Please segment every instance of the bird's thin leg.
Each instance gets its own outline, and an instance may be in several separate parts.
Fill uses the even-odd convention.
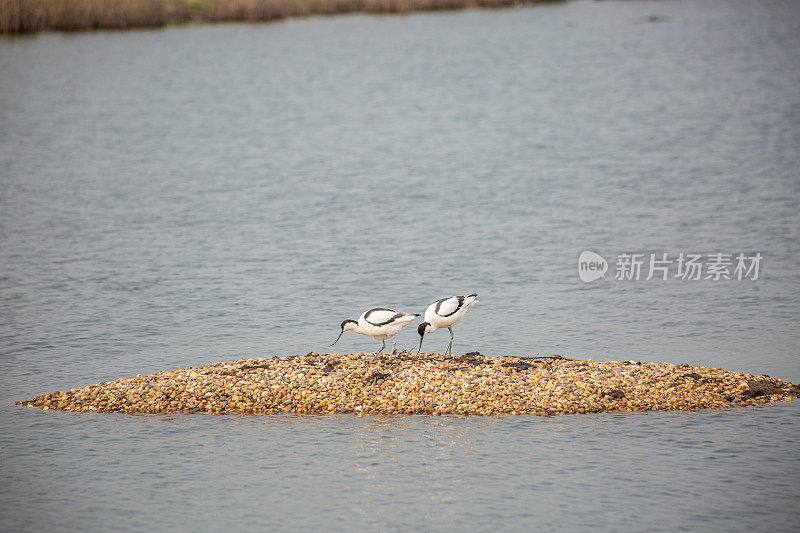
[[[385,338],[382,342],[382,346],[379,352],[377,353],[380,354],[382,352],[385,347]]]
[[[451,327],[449,326],[448,325],[448,329],[450,333],[450,340],[447,346],[446,351],[445,353],[449,355],[450,353],[451,355],[451,349],[454,335]]]
[[[395,355],[397,353],[396,346],[396,339],[393,338],[393,346],[392,355]]]

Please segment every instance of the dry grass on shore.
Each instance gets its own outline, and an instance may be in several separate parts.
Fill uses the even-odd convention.
[[[519,0],[0,0],[0,34],[30,33],[43,30],[72,31],[102,29],[152,28],[189,22],[250,22],[273,21],[290,17],[340,14],[360,12],[375,14],[486,7],[502,7],[516,4]]]

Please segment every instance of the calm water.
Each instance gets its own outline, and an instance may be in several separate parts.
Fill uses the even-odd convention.
[[[800,403],[733,411],[540,418],[122,416],[42,412],[12,405],[35,394],[137,374],[251,356],[325,351],[342,321],[378,304],[416,313],[441,296],[478,292],[482,301],[455,330],[454,351],[696,363],[800,380],[800,10],[793,1],[668,1],[656,2],[579,2],[514,9],[387,17],[346,16],[263,25],[200,26],[141,32],[42,35],[0,42],[0,529],[15,530],[425,529],[694,530],[792,530],[799,522]],[[577,256],[592,249],[613,262],[620,253],[760,252],[764,257],[758,281],[578,281]],[[349,333],[336,346],[343,351],[373,350],[377,342]],[[402,348],[418,340],[412,326],[397,336]],[[447,332],[426,339],[428,349],[444,349]]]

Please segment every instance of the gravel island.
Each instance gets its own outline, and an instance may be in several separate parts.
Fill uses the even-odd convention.
[[[544,358],[484,356],[476,352],[457,357],[430,353],[414,354],[405,352],[397,355],[353,354],[316,354],[246,359],[137,376],[40,395],[19,404],[57,410],[98,412],[248,414],[289,412],[302,413],[337,413],[489,415],[546,415],[629,411],[690,410],[753,405],[778,401],[791,401],[793,396],[800,396],[800,387],[778,379],[715,368],[660,363],[575,360],[555,356]]]

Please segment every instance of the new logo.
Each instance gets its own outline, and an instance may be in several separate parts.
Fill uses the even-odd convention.
[[[578,271],[580,279],[584,282],[588,283],[604,277],[608,269],[608,263],[603,257],[596,253],[591,251],[583,251],[580,255],[578,261]]]

